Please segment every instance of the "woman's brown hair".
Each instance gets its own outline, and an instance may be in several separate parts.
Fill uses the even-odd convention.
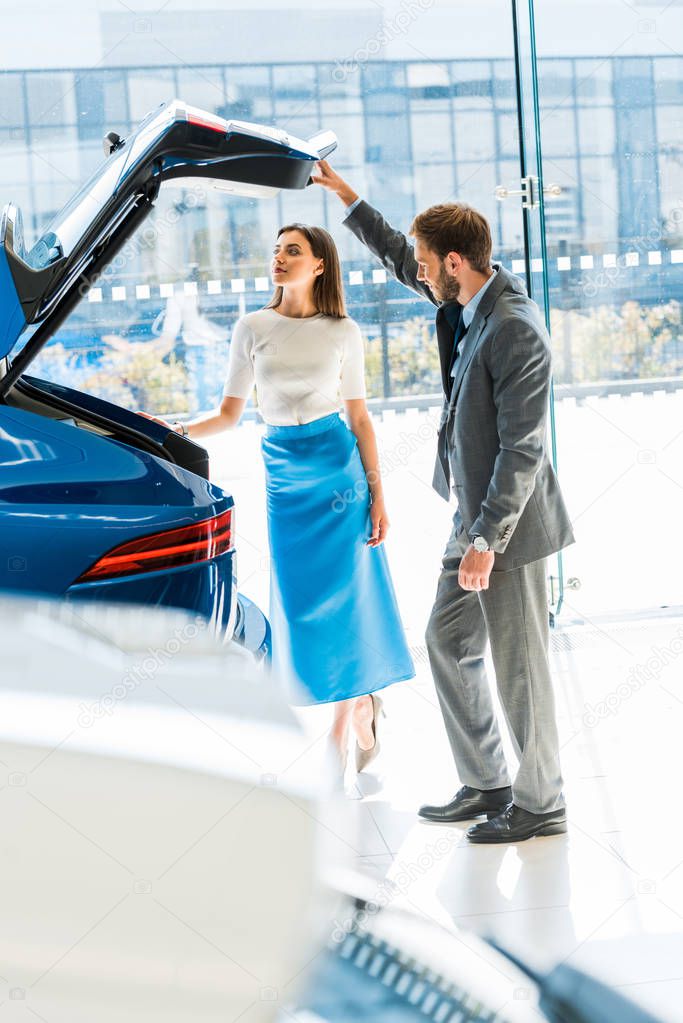
[[[280,228],[277,237],[289,231],[296,231],[302,234],[307,240],[315,257],[324,261],[324,271],[315,278],[313,286],[313,301],[319,313],[336,318],[343,318],[347,317],[340,262],[335,242],[329,232],[323,228],[299,223],[293,223]],[[274,293],[265,308],[277,308],[282,300],[283,290],[282,286],[276,286]]]

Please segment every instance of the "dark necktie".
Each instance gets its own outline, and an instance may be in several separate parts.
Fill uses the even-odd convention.
[[[462,347],[461,343],[467,332],[467,327],[464,326],[463,317],[463,307],[456,301],[445,304],[443,308],[445,318],[454,331],[453,344],[449,366],[449,377],[450,377],[456,360],[460,353]]]
[[[448,417],[445,416],[439,430],[437,445],[438,458],[433,481],[433,485],[445,500],[449,500],[450,492],[450,469],[448,453],[448,440],[447,436],[448,424]],[[443,314],[448,324],[453,330],[453,344],[449,361],[448,378],[452,389],[453,379],[450,374],[458,354],[460,344],[467,331],[463,324],[462,313],[462,306],[456,301],[443,304]]]

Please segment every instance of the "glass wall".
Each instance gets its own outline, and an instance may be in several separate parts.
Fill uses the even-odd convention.
[[[604,0],[582,9],[599,30],[589,35],[576,59],[554,60],[545,56],[557,47],[557,5],[550,0],[536,0],[544,182],[561,185],[562,195],[546,202],[552,332],[555,355],[556,425],[559,470],[579,541],[564,553],[566,612],[579,618],[617,609],[683,605],[683,556],[676,536],[683,512],[683,305],[683,58],[665,45],[667,56],[648,53],[670,39],[681,10],[643,9]]]
[[[27,233],[35,237],[102,157],[101,138],[110,129],[125,135],[154,105],[174,95],[221,115],[278,124],[303,137],[330,126],[340,138],[334,165],[393,222],[407,228],[415,210],[454,196],[465,197],[492,218],[497,258],[521,271],[522,233],[518,205],[493,199],[496,186],[519,187],[513,61],[499,58],[489,60],[368,62],[344,79],[330,63],[133,68],[77,72],[10,71],[3,76],[1,179],[4,194],[22,207]],[[680,375],[683,364],[679,297],[683,252],[683,170],[680,141],[683,124],[683,61],[679,56],[543,58],[539,62],[545,180],[563,190],[546,205],[557,384]],[[263,302],[270,243],[277,225],[296,218],[322,223],[335,232],[351,281],[348,297],[370,340],[391,334],[391,343],[369,348],[372,390],[376,397],[437,391],[436,360],[416,355],[415,342],[422,337],[425,307],[393,284],[378,280],[365,250],[340,225],[336,202],[317,189],[281,195],[272,203],[230,199],[199,183],[190,193],[164,188],[154,215],[155,236],[77,312],[42,360],[52,373],[105,389],[121,357],[110,344],[113,334],[131,339],[167,338],[176,320],[174,374],[162,373],[152,401],[157,411],[188,411],[211,404],[219,392],[218,366],[224,363],[226,337],[237,314]],[[182,367],[190,361],[194,388]],[[544,4],[538,6],[542,40]]]

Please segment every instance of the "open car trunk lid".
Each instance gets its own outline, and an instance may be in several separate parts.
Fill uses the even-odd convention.
[[[202,177],[221,181],[232,193],[269,196],[281,189],[302,189],[309,183],[313,164],[337,147],[333,132],[322,132],[304,141],[276,128],[234,120],[229,121],[174,99],[153,110],[126,140],[111,132],[105,139],[106,160],[58,214],[28,253],[24,245],[21,212],[12,202],[6,205],[0,223],[0,301],[4,314],[0,327],[0,360],[10,354],[29,325],[37,325],[31,336],[0,379],[0,397],[6,395],[34,356],[96,282],[99,275],[150,212],[162,182],[175,178]]]

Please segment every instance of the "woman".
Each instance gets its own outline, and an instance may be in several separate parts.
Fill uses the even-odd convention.
[[[298,703],[335,703],[331,736],[345,764],[350,719],[356,736],[356,768],[361,771],[378,754],[377,721],[382,702],[374,693],[391,683],[414,676],[383,547],[389,524],[384,502],[374,430],[365,403],[363,346],[358,326],[346,313],[339,259],[333,239],[326,230],[297,223],[281,228],[273,252],[271,269],[275,290],[268,306],[240,317],[234,328],[221,409],[177,428],[197,440],[237,425],[255,384],[258,404],[266,426],[261,446],[265,465],[269,540],[271,549],[270,614],[273,642],[273,667],[279,677],[299,683]],[[343,400],[348,424],[339,416]]]

